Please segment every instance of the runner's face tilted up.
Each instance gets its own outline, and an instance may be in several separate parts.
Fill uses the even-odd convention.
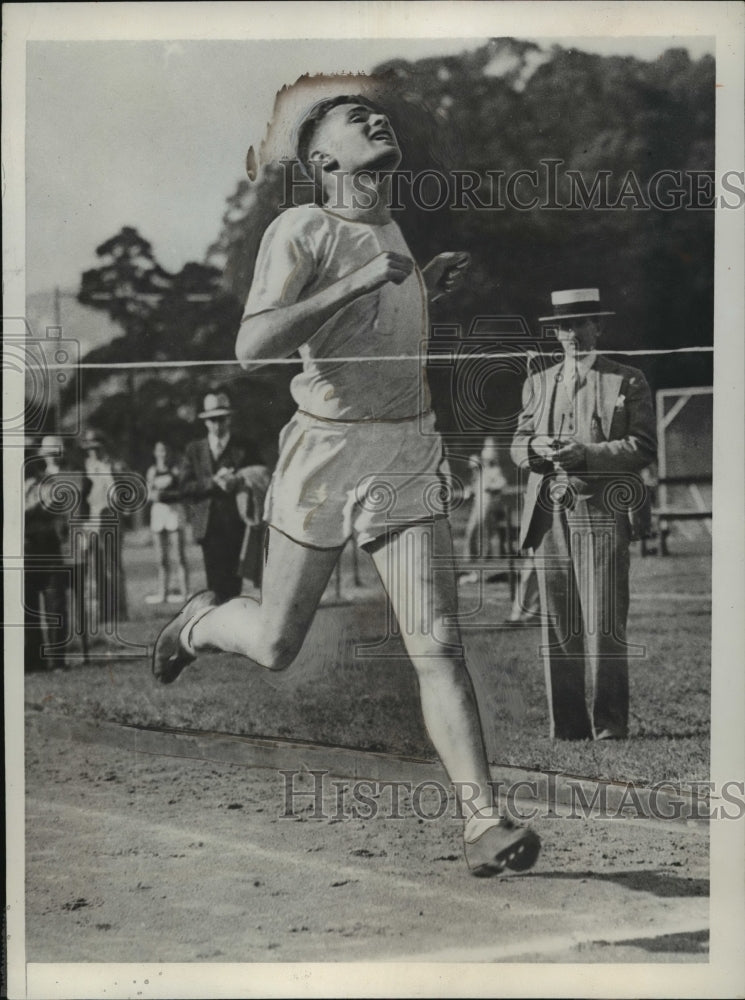
[[[386,116],[363,104],[342,104],[330,109],[316,127],[311,146],[311,159],[324,165],[326,169],[340,170],[351,173],[366,170],[395,170],[401,160],[401,153],[395,133]]]

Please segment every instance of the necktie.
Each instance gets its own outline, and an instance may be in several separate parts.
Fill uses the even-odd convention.
[[[568,358],[565,367],[565,377],[566,389],[571,399],[577,391],[578,375],[576,366],[576,362],[574,358]]]
[[[598,382],[596,377],[595,382],[594,406],[590,426],[590,441],[594,443],[602,442],[606,440],[603,430],[601,420],[599,414]]]

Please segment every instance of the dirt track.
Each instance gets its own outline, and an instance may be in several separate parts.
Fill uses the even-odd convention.
[[[283,809],[283,778],[274,771],[130,752],[37,734],[27,747],[27,962],[196,962],[477,961],[607,962],[706,961],[708,944],[708,841],[702,830],[650,822],[539,819],[534,823],[544,841],[544,851],[531,874],[478,881],[467,873],[461,850],[459,821],[448,816],[427,823],[404,805],[401,819],[308,819],[313,804],[298,800],[294,818],[278,818]]]

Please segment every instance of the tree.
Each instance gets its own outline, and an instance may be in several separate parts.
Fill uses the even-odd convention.
[[[554,46],[548,57],[513,39],[499,39],[470,54],[413,63],[397,60],[395,67],[401,93],[432,108],[459,140],[458,167],[475,171],[488,188],[488,171],[501,170],[506,178],[518,170],[536,170],[538,207],[525,211],[508,204],[496,210],[474,209],[453,214],[453,245],[470,251],[474,261],[467,289],[440,307],[438,318],[468,327],[471,318],[485,313],[522,314],[533,328],[552,288],[598,285],[619,310],[618,326],[610,329],[608,346],[629,348],[694,346],[712,344],[713,310],[713,211],[680,209],[667,211],[634,207],[632,198],[620,209],[561,210],[540,208],[548,199],[546,160],[560,160],[557,200],[560,205],[569,202],[568,171],[577,171],[589,189],[601,170],[609,171],[610,202],[614,202],[629,174],[645,195],[651,179],[661,170],[680,171],[684,184],[691,171],[714,171],[714,62],[709,56],[692,62],[686,50],[672,49],[651,63],[629,57],[605,57]],[[712,377],[707,355],[642,362],[654,385],[708,383]],[[420,235],[425,257],[438,249],[434,239],[427,247],[428,223],[425,218]]]
[[[643,193],[658,171],[714,171],[714,60],[706,57],[693,62],[685,50],[672,48],[651,63],[630,57],[604,57],[554,45],[549,51],[518,39],[496,38],[470,53],[411,62],[400,58],[378,67],[373,77],[353,83],[388,109],[401,140],[405,169],[416,175],[435,169],[452,182],[453,170],[474,171],[486,196],[497,170],[506,178],[520,170],[536,170],[538,207],[526,211],[508,203],[453,212],[450,202],[424,212],[405,185],[399,222],[420,264],[444,248],[469,250],[473,260],[469,281],[457,295],[434,306],[432,320],[468,329],[475,316],[520,314],[537,334],[536,317],[545,311],[551,288],[598,285],[619,313],[617,328],[609,330],[606,346],[622,348],[710,345],[713,322],[713,211],[661,210],[635,207],[568,209],[571,170],[589,190],[601,171],[607,171],[611,203],[617,198],[623,179],[631,175]],[[214,361],[233,358],[234,341],[264,230],[282,209],[311,199],[309,186],[294,185],[288,126],[269,133],[248,173],[227,199],[220,229],[203,263],[190,263],[171,275],[156,261],[150,243],[128,226],[98,248],[100,266],[83,275],[79,300],[104,310],[120,324],[123,336],[87,356],[86,361]],[[90,417],[119,437],[125,454],[144,456],[155,433],[181,444],[195,432],[190,418],[205,390],[222,385],[232,392],[242,424],[270,451],[292,408],[289,392],[292,365],[266,366],[249,376],[227,366],[160,369],[136,375],[137,407],[132,406],[134,375],[85,375]],[[712,375],[708,356],[688,355],[640,361],[654,387],[710,382]],[[519,375],[490,383],[489,404],[495,415],[512,412],[519,397]],[[280,95],[290,118],[301,110],[320,78],[313,77]],[[449,382],[432,369],[433,397],[440,415],[448,411]],[[558,160],[556,209],[541,209],[549,194],[545,162]],[[430,175],[417,193],[429,202],[437,195],[437,178]],[[319,86],[338,89],[336,81],[322,78]]]
[[[287,388],[290,373],[283,369],[264,370],[249,376],[227,363],[234,359],[235,340],[242,310],[241,300],[225,288],[222,270],[213,263],[188,262],[178,273],[169,273],[156,261],[151,244],[132,227],[126,227],[96,249],[102,265],[83,274],[78,300],[107,313],[122,328],[122,335],[85,355],[85,363],[126,365],[118,370],[97,369],[84,371],[84,412],[86,420],[108,436],[116,451],[134,468],[144,468],[150,460],[153,442],[161,438],[177,450],[202,430],[193,424],[204,394],[217,387],[228,388],[235,401],[239,420],[270,455],[280,428],[289,417],[290,403]],[[204,367],[179,366],[182,361],[205,361]],[[163,366],[138,368],[140,362],[160,362]],[[72,387],[67,394],[68,403],[75,399]]]
[[[545,309],[550,288],[598,284],[623,312],[624,328],[619,347],[711,344],[713,309],[713,212],[635,208],[631,197],[617,209],[541,209],[548,199],[546,160],[559,161],[557,199],[560,206],[572,200],[568,171],[575,171],[589,190],[600,171],[609,171],[609,199],[614,204],[629,174],[645,195],[650,180],[660,171],[713,171],[714,162],[714,61],[707,57],[692,62],[686,50],[671,49],[651,63],[631,57],[605,57],[555,45],[548,51],[518,39],[502,38],[460,55],[411,62],[398,58],[375,68],[375,98],[389,110],[402,142],[405,168],[415,173],[435,167],[451,178],[453,168],[476,172],[483,192],[489,192],[490,172],[502,171],[505,179],[519,170],[536,170],[538,207],[526,211],[507,203],[484,209],[422,211],[407,197],[399,222],[415,256],[421,263],[446,246],[471,251],[473,263],[467,288],[437,306],[436,319],[468,326],[472,317],[487,313],[522,314],[532,326]],[[229,203],[218,240],[226,283],[242,300],[248,288],[261,235],[279,209],[281,186],[268,165],[257,183],[242,181]],[[665,360],[665,371],[649,369],[656,379],[676,379],[676,364]],[[311,79],[298,84],[301,96]],[[701,379],[711,377],[704,366]]]
[[[178,417],[172,407],[174,399],[199,392],[200,375],[189,370],[160,368],[155,375],[136,371],[138,362],[231,358],[238,318],[237,304],[221,287],[219,270],[201,263],[187,263],[178,274],[171,274],[156,261],[151,244],[132,227],[125,227],[96,249],[102,265],[83,274],[78,299],[82,303],[104,311],[121,327],[123,335],[89,353],[82,361],[89,363],[128,365],[124,371],[91,370],[85,373],[84,389],[88,419],[109,437],[129,463],[138,466],[148,459],[153,437],[162,436],[171,443],[181,443],[191,430],[188,422]]]
[[[163,295],[170,287],[172,278],[154,259],[151,244],[132,227],[124,226],[120,232],[100,245],[95,252],[102,261],[100,267],[83,272],[78,300],[83,304],[102,309],[121,327],[128,342],[127,346],[136,358],[143,360],[149,354],[147,334],[151,327],[151,321]]]

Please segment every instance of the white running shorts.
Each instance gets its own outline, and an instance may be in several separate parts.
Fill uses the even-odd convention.
[[[349,422],[325,421],[299,411],[280,433],[280,456],[267,494],[264,516],[267,523],[302,544],[318,548],[341,547],[354,534],[360,547],[384,535],[390,529],[447,515],[445,482],[439,471],[442,460],[442,440],[435,430],[433,413],[401,421]]]

